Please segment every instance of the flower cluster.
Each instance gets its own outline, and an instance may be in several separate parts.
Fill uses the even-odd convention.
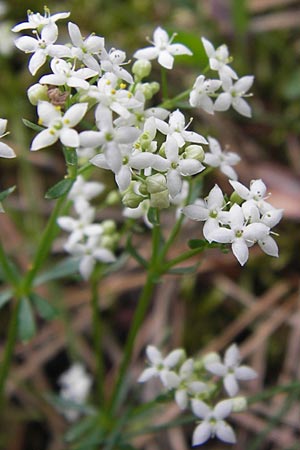
[[[115,261],[114,250],[118,241],[118,236],[115,223],[111,220],[106,220],[101,223],[95,222],[95,208],[91,205],[90,200],[97,196],[103,191],[104,187],[101,183],[93,181],[85,181],[83,177],[79,175],[67,197],[73,202],[74,209],[77,216],[76,218],[69,216],[60,216],[57,221],[59,226],[70,234],[64,246],[66,251],[79,259],[79,269],[80,273],[84,279],[89,279],[97,261],[105,263],[111,263]]]
[[[271,228],[278,224],[282,216],[283,210],[274,208],[270,203],[265,200],[266,196],[266,187],[261,179],[251,181],[249,189],[238,181],[230,180],[230,183],[234,189],[234,193],[231,197],[231,201],[226,201],[223,193],[219,186],[215,185],[211,190],[205,199],[198,199],[196,203],[187,206],[183,208],[183,213],[191,219],[199,221],[204,221],[203,234],[205,238],[208,242],[216,242],[226,244],[231,244],[232,250],[235,256],[241,265],[244,265],[249,256],[249,250],[256,242],[267,255],[278,257],[278,248],[276,243],[272,236]]]
[[[257,377],[256,372],[248,366],[240,365],[241,361],[240,353],[237,344],[233,344],[225,351],[224,362],[218,353],[211,353],[199,359],[187,358],[184,349],[175,349],[164,358],[161,353],[156,347],[149,345],[146,349],[149,365],[141,374],[138,381],[143,383],[157,376],[166,390],[173,395],[175,401],[181,410],[190,408],[195,416],[202,420],[193,432],[193,446],[204,444],[211,437],[216,437],[227,443],[236,443],[236,438],[233,429],[225,420],[232,412],[239,412],[247,408],[246,397],[236,397],[239,390],[238,381],[248,381]],[[221,394],[219,378],[223,383],[224,389],[229,398],[217,401]],[[213,376],[218,377],[217,381]]]
[[[81,363],[74,363],[67,371],[61,374],[58,380],[58,383],[60,387],[60,397],[65,401],[72,403],[77,406],[83,405],[85,402],[88,396],[92,386],[92,380],[91,376],[87,373],[84,367]],[[80,413],[79,409],[76,409],[71,407],[63,408],[62,412],[68,421],[72,422],[78,419]]]
[[[252,94],[247,94],[252,85],[254,80],[254,76],[244,76],[239,79],[235,71],[228,65],[232,60],[226,45],[224,44],[215,49],[211,42],[204,38],[201,39],[207,56],[209,60],[209,68],[218,73],[219,79],[206,79],[204,75],[197,77],[190,95],[190,105],[194,107],[200,107],[208,113],[212,114],[216,111],[226,111],[232,106],[238,113],[246,117],[252,117],[251,109],[245,98]],[[218,91],[222,88],[222,92]]]
[[[77,24],[68,22],[70,42],[64,45],[56,43],[58,36],[57,21],[68,17],[69,13],[65,12],[52,15],[46,7],[44,16],[29,12],[27,21],[14,27],[13,31],[31,30],[34,36],[24,36],[16,38],[16,47],[32,55],[29,64],[29,69],[33,75],[49,60],[51,73],[44,75],[28,91],[29,100],[36,106],[41,130],[32,141],[31,150],[36,151],[60,141],[65,148],[75,148],[78,154],[91,155],[90,162],[95,166],[112,172],[121,195],[125,216],[134,218],[143,217],[149,227],[148,212],[151,207],[161,209],[174,205],[183,207],[183,213],[190,218],[205,221],[204,236],[209,242],[231,244],[234,254],[242,265],[248,260],[248,248],[257,242],[268,255],[277,256],[278,250],[270,231],[280,220],[283,210],[276,210],[263,199],[266,188],[262,181],[255,180],[249,191],[237,181],[237,173],[233,168],[239,161],[239,156],[232,152],[223,151],[219,142],[213,137],[206,138],[197,131],[189,130],[192,120],[184,115],[172,100],[153,106],[153,97],[161,89],[158,82],[143,81],[151,74],[151,61],[156,59],[163,69],[173,69],[175,55],[191,55],[191,51],[183,44],[173,43],[174,35],[170,38],[165,30],[159,27],[154,31],[152,45],[134,52],[135,61],[131,71],[125,69],[126,55],[124,51],[113,48],[109,50],[105,48],[105,38],[93,34],[84,39]],[[227,110],[231,104],[243,116],[251,116],[251,110],[244,98],[253,81],[252,75],[239,78],[229,64],[233,61],[225,44],[216,49],[207,39],[201,38],[209,61],[209,68],[218,73],[219,79],[206,79],[204,74],[199,75],[188,94],[190,106],[204,108],[208,113]],[[79,216],[79,220],[62,218],[58,221],[61,227],[72,233],[65,249],[76,254],[90,254],[95,247],[94,241],[102,235],[102,225],[92,226],[95,211],[89,207],[84,208],[77,202],[74,207]],[[195,204],[184,207],[193,196],[190,180],[203,175],[211,168],[217,168],[230,179],[240,201],[234,200],[228,202],[217,185],[204,200],[198,200]],[[87,116],[92,122],[87,130],[77,131]],[[86,279],[90,273],[91,262],[88,269],[84,263],[82,271]],[[111,260],[112,256],[101,257],[96,254],[93,259]],[[86,239],[83,249],[77,237]]]

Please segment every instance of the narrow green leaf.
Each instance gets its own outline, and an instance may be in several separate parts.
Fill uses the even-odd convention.
[[[16,188],[16,186],[13,186],[1,192],[0,193],[0,202],[1,202],[11,194]]]
[[[195,273],[196,270],[198,266],[198,264],[195,265],[187,267],[181,267],[172,269],[168,271],[169,274],[182,275],[188,274]]]
[[[99,418],[97,415],[93,415],[84,418],[70,428],[65,435],[65,440],[68,442],[74,442],[78,441],[81,437],[88,433],[90,434],[91,433],[93,429],[99,428]]]
[[[10,290],[6,290],[0,293],[0,308],[1,308],[12,298],[13,294],[14,293]]]
[[[52,267],[43,273],[36,278],[34,283],[36,286],[50,281],[62,278],[67,277],[74,274],[78,272],[79,260],[76,258],[68,258]]]
[[[150,207],[147,214],[149,222],[152,224],[155,226],[155,225],[159,225],[158,215],[157,212],[157,208]]]
[[[66,161],[68,165],[77,166],[77,153],[75,148],[64,148],[64,153]]]
[[[193,239],[188,241],[188,244],[191,249],[199,249],[199,250],[207,248],[210,244],[205,240],[199,239]]]
[[[60,181],[53,186],[46,192],[45,197],[47,199],[56,199],[60,197],[69,192],[75,180],[68,178],[67,178]]]
[[[34,335],[36,331],[36,326],[34,316],[30,302],[27,297],[23,297],[20,302],[19,312],[18,317],[18,334],[20,339],[25,342],[31,339]]]
[[[29,128],[39,132],[44,130],[45,128],[42,127],[24,118],[22,120],[25,126]]]
[[[57,316],[58,312],[58,310],[46,300],[37,294],[36,293],[32,293],[30,297],[31,300],[38,313],[43,319],[47,320],[51,320]]]

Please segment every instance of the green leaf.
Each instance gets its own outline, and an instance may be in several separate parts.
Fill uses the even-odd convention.
[[[152,224],[155,226],[159,225],[159,222],[157,208],[151,207],[150,207],[148,211],[147,217],[151,224]]]
[[[70,428],[65,435],[65,440],[68,442],[72,442],[77,441],[83,436],[88,433],[89,434],[91,433],[93,429],[99,428],[99,417],[96,415],[92,415],[87,417],[86,417],[81,420]]]
[[[75,148],[64,148],[64,151],[65,159],[68,165],[77,166],[77,153]]]
[[[16,188],[16,186],[13,186],[1,192],[0,193],[0,202],[1,202],[11,194]]]
[[[182,275],[188,274],[195,273],[196,270],[199,264],[197,264],[192,266],[186,267],[181,267],[172,269],[168,271],[169,274]]]
[[[67,178],[60,181],[53,186],[46,192],[45,197],[47,199],[56,199],[68,193],[72,186],[75,180],[70,178]]]
[[[20,339],[25,342],[31,339],[34,335],[36,331],[36,326],[34,316],[30,302],[27,297],[23,297],[20,302],[18,317],[18,334]]]
[[[25,126],[29,128],[39,132],[44,130],[45,128],[42,127],[24,118],[22,120]]]
[[[197,249],[201,250],[206,248],[210,245],[208,241],[200,239],[193,239],[188,241],[188,246],[192,249]]]
[[[6,290],[0,293],[0,308],[1,308],[12,298],[13,294],[14,293],[10,290]]]
[[[46,300],[37,294],[36,293],[32,293],[30,297],[32,303],[40,316],[41,317],[46,320],[51,320],[57,316],[58,312],[58,310]]]
[[[35,279],[35,284],[36,286],[50,281],[62,278],[67,277],[74,274],[78,272],[79,260],[76,258],[67,258],[67,259],[57,264],[53,267],[40,275]]]
[[[132,244],[132,240],[130,236],[127,238],[126,249],[131,256],[142,266],[146,268],[148,267],[148,263],[147,262],[137,251]]]
[[[58,395],[47,393],[44,396],[48,402],[52,404],[55,408],[62,410],[67,409],[74,409],[82,413],[83,414],[95,414],[95,412],[94,408],[86,404],[80,404],[70,400],[66,400]]]

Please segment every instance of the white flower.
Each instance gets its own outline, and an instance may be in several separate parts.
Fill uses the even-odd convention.
[[[214,94],[220,87],[222,83],[220,80],[210,79],[206,79],[203,75],[197,76],[197,78],[190,93],[189,102],[192,107],[200,107],[210,114],[214,114],[214,105],[213,101],[210,97],[210,95]]]
[[[232,444],[236,442],[235,434],[231,426],[226,421],[222,420],[227,417],[231,412],[233,407],[233,403],[231,399],[220,401],[213,409],[201,400],[193,399],[192,402],[192,412],[203,421],[196,427],[193,434],[192,445],[194,446],[203,444],[210,438],[216,437],[224,442]]]
[[[179,370],[178,374],[173,371],[166,371],[164,375],[164,383],[167,388],[175,391],[175,400],[180,409],[185,409],[188,405],[189,397],[203,392],[207,391],[207,385],[203,382],[196,380],[194,374],[194,361],[192,358],[188,358],[182,365]]]
[[[261,213],[263,214],[273,209],[273,206],[269,203],[264,200],[267,198],[267,189],[265,183],[260,179],[255,180],[251,180],[250,185],[250,189],[249,189],[241,183],[237,181],[233,180],[229,181],[232,186],[234,190],[242,199],[246,200],[246,204],[250,201],[255,204]]]
[[[165,151],[166,158],[163,158],[158,155],[152,155],[157,157],[155,164],[153,162],[153,166],[156,170],[163,171],[167,171],[166,177],[167,179],[167,186],[171,197],[173,198],[181,192],[183,184],[182,177],[194,175],[205,169],[201,162],[192,158],[185,158],[185,154],[181,155],[179,153],[179,148],[177,142],[174,137],[171,136],[166,142]]]
[[[231,58],[229,54],[228,47],[224,44],[219,46],[216,50],[210,41],[203,37],[202,38],[202,42],[206,53],[209,59],[209,65],[212,70],[218,71],[220,78],[229,77],[234,79],[238,79],[236,72],[227,64],[231,62]]]
[[[64,400],[73,402],[79,405],[84,404],[90,391],[92,384],[92,378],[86,371],[82,364],[78,363],[75,363],[65,372],[59,377],[58,382],[60,386],[60,395]],[[76,420],[79,416],[79,410],[70,408],[64,410],[63,412],[68,421],[72,421]]]
[[[125,81],[130,84],[133,84],[133,79],[130,73],[120,66],[126,64],[125,59],[126,61],[126,52],[116,49],[112,49],[107,53],[105,48],[101,55],[101,69],[105,71],[105,72],[109,72],[115,74],[117,78]]]
[[[229,179],[237,180],[237,174],[231,166],[236,164],[240,161],[240,157],[236,153],[230,152],[226,152],[222,151],[221,147],[218,141],[212,137],[208,137],[209,147],[210,152],[206,152],[204,162],[205,163],[210,166],[215,167],[219,167],[221,172],[225,174]]]
[[[170,380],[167,381],[167,374],[176,366],[177,366],[184,357],[184,349],[176,349],[172,351],[164,358],[159,350],[154,346],[148,345],[146,349],[146,353],[148,358],[151,365],[143,371],[139,378],[138,377],[138,382],[142,383],[147,381],[154,377],[159,376],[165,387]]]
[[[269,234],[270,228],[266,225],[258,222],[249,224],[245,218],[242,208],[238,205],[234,204],[226,215],[225,211],[222,216],[222,221],[227,224],[230,228],[222,227],[216,228],[209,233],[208,238],[209,241],[213,241],[221,243],[231,243],[233,253],[241,265],[244,265],[248,259],[249,255],[248,247],[252,246],[256,242],[265,238]]]
[[[92,223],[95,217],[95,209],[91,207],[86,201],[86,199],[82,200],[78,199],[74,204],[75,208],[80,215],[77,219],[69,216],[62,216],[57,219],[58,225],[64,230],[70,233],[70,235],[68,239],[67,246],[72,245],[78,242],[84,238],[84,237],[101,235],[103,231],[101,224],[96,223]]]
[[[72,87],[84,89],[88,89],[90,85],[86,80],[98,74],[96,71],[89,68],[85,68],[74,70],[71,63],[69,63],[64,60],[58,58],[54,58],[51,62],[51,67],[53,74],[45,75],[38,81],[42,84],[46,84],[50,85],[59,86],[67,85],[70,87]]]
[[[68,29],[69,33],[73,46],[71,49],[72,56],[78,59],[84,63],[87,67],[99,73],[101,70],[100,65],[94,55],[99,56],[104,49],[104,38],[102,37],[96,36],[93,34],[89,36],[85,39],[82,36],[79,27],[75,24],[69,21],[68,25]]]
[[[175,140],[179,148],[180,148],[187,142],[202,144],[207,144],[207,140],[201,135],[195,132],[191,131],[186,131],[186,129],[189,125],[189,122],[186,126],[184,116],[178,109],[171,113],[169,117],[169,124],[160,119],[156,119],[156,123],[157,129],[167,136],[167,140],[171,137]]]
[[[246,117],[252,117],[251,109],[248,103],[244,100],[243,96],[248,96],[251,94],[246,94],[252,85],[254,78],[253,76],[244,76],[237,81],[233,84],[231,77],[225,77],[222,81],[222,85],[224,92],[219,95],[215,102],[214,107],[214,111],[224,111],[228,110],[231,106],[240,114]]]
[[[0,157],[8,158],[12,158],[16,156],[14,151],[11,147],[6,144],[2,142],[0,142]],[[0,139],[7,135],[8,134],[6,131],[7,124],[7,120],[2,118],[0,118]]]
[[[39,124],[47,126],[47,128],[39,133],[34,139],[31,146],[31,150],[35,151],[54,144],[59,138],[63,145],[70,147],[79,147],[79,136],[76,130],[71,128],[75,126],[81,121],[87,111],[88,105],[87,103],[80,103],[72,105],[64,114],[56,107],[50,103],[44,101],[40,101],[37,106],[39,119]]]
[[[69,48],[63,45],[55,45],[54,43],[56,42],[58,34],[57,28],[54,23],[50,22],[50,23],[44,26],[41,31],[41,36],[36,31],[36,39],[32,37],[28,36],[23,36],[15,40],[15,44],[17,48],[26,53],[34,53],[30,59],[29,64],[29,70],[33,76],[38,70],[46,61],[48,56],[61,58],[62,57],[70,57],[71,53]]]
[[[153,46],[138,50],[133,56],[137,59],[142,59],[149,60],[158,59],[158,63],[162,66],[168,69],[172,69],[174,61],[174,56],[179,55],[192,55],[192,53],[185,45],[181,44],[172,44],[175,34],[170,38],[165,30],[158,26],[153,33]]]
[[[131,112],[128,111],[140,107],[142,103],[133,96],[133,94],[118,84],[118,77],[114,74],[110,72],[107,72],[100,78],[96,86],[92,86],[88,92],[88,96],[96,99],[96,101],[100,103],[96,109],[96,114],[99,107],[101,108],[101,114],[104,107],[113,111],[122,117],[127,118],[131,118]]]
[[[82,175],[78,175],[77,178],[68,194],[68,198],[75,202],[82,199],[88,201],[102,193],[105,187],[102,183],[94,181],[86,181]]]
[[[238,381],[247,381],[255,379],[257,377],[257,373],[253,369],[248,366],[244,365],[240,365],[241,359],[240,353],[238,348],[236,344],[232,344],[226,351],[224,356],[224,360],[223,364],[220,360],[204,362],[207,370],[215,375],[222,377],[223,381],[224,387],[229,396],[231,397],[235,396],[238,392],[239,388]]]
[[[116,260],[115,256],[112,251],[104,247],[102,244],[100,235],[90,235],[86,242],[77,242],[73,244],[68,243],[64,246],[65,250],[71,254],[79,259],[79,271],[82,276],[85,280],[89,279],[91,275],[97,261],[104,263],[112,263]]]
[[[215,185],[211,190],[205,200],[199,199],[196,203],[187,206],[182,209],[183,214],[193,220],[200,221],[205,221],[203,229],[203,234],[206,239],[209,240],[209,236],[212,231],[219,228],[219,221],[221,220],[224,206],[224,196],[222,191],[219,186]]]
[[[45,13],[43,17],[40,13],[34,13],[29,10],[27,14],[28,18],[28,22],[23,22],[13,27],[12,32],[19,32],[28,29],[37,29],[38,31],[42,30],[45,26],[49,24],[53,24],[56,26],[55,22],[58,20],[68,18],[71,12],[67,12],[57,13],[50,16],[50,10],[46,7],[44,7]]]

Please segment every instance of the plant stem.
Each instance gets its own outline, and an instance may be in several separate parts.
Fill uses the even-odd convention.
[[[112,397],[110,409],[113,414],[120,403],[122,394],[122,387],[131,358],[134,347],[136,337],[140,328],[148,308],[153,292],[154,287],[158,280],[161,272],[160,257],[159,252],[161,241],[161,229],[159,221],[159,212],[156,208],[155,215],[155,222],[152,231],[152,253],[147,274],[147,278],[139,298],[137,306],[129,332],[125,346],[124,352],[115,387]]]
[[[104,404],[104,359],[102,339],[102,335],[103,325],[99,308],[99,293],[98,289],[101,276],[96,269],[92,275],[90,283],[91,289],[91,297],[92,319],[92,328],[93,340],[96,363],[96,383],[98,399],[100,407]]]
[[[19,311],[20,299],[18,299],[13,306],[13,310],[11,319],[9,325],[8,334],[5,347],[4,354],[1,365],[0,370],[0,413],[3,407],[4,393],[4,389],[5,383],[8,373],[12,358],[15,344],[17,335],[18,323],[18,315]]]
[[[135,342],[136,337],[141,325],[148,307],[153,292],[153,288],[157,280],[157,276],[158,275],[149,270],[148,274],[147,279],[139,299],[138,303],[130,329],[129,334],[125,346],[122,362],[119,370],[118,377],[111,401],[111,410],[113,414],[120,403],[121,389],[132,354]]]
[[[25,296],[29,294],[35,277],[38,271],[47,257],[53,241],[55,234],[57,226],[56,221],[65,200],[66,194],[58,199],[49,219],[46,227],[43,234],[36,253],[34,260],[30,269],[27,273],[24,279],[22,288]]]

